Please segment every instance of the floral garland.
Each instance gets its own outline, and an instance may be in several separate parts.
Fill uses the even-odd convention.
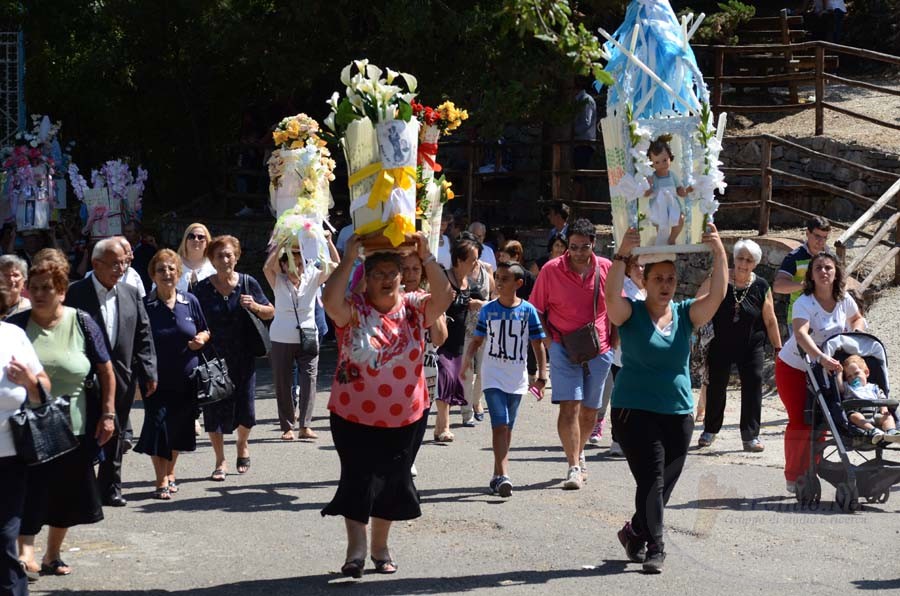
[[[723,146],[712,124],[712,114],[708,102],[704,102],[701,109],[700,120],[695,137],[697,141],[704,149],[704,169],[703,174],[696,176],[693,184],[694,190],[700,197],[699,209],[704,215],[704,225],[708,222],[713,214],[718,209],[719,203],[715,198],[715,192],[724,193],[727,184],[724,180],[724,176],[719,167],[723,163],[718,159]]]
[[[90,175],[91,183],[90,187],[74,162],[69,165],[68,172],[73,191],[78,199],[83,202],[86,192],[90,189],[108,188],[111,205],[121,205],[121,212],[126,216],[126,220],[141,220],[142,204],[142,197],[148,177],[148,171],[138,165],[135,173],[132,172],[127,159],[119,159],[106,161],[99,170],[93,169]]]
[[[436,126],[441,132],[443,136],[448,136],[461,125],[461,123],[469,118],[468,110],[458,109],[452,101],[447,101],[435,108],[422,104],[413,100],[410,105],[414,116],[424,125],[421,130],[424,131],[426,126]]]

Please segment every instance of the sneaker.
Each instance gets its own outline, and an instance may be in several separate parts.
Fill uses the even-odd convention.
[[[484,413],[483,411],[481,412],[475,412],[473,416],[475,421],[478,422],[482,422],[484,419]]]
[[[619,443],[613,440],[610,445],[609,452],[609,456],[614,456],[621,457],[625,455]]]
[[[885,439],[885,432],[878,428],[874,428],[867,431],[866,435],[869,439],[873,445],[877,445],[883,440]]]
[[[602,438],[603,429],[604,423],[604,419],[599,419],[596,424],[589,438],[589,443],[592,445],[598,445]]]
[[[883,439],[886,442],[896,442],[900,443],[900,429],[894,429],[885,431]]]
[[[662,572],[666,555],[665,552],[654,545],[648,546],[646,557],[643,563],[643,572],[650,574],[658,574]]]
[[[415,464],[412,464],[410,469],[411,475],[414,478],[416,478],[418,474]]]
[[[702,432],[698,440],[698,447],[707,447],[712,445],[716,438],[716,434],[712,433]]]
[[[587,477],[586,460],[584,452],[582,451],[579,456],[579,466],[581,470],[582,478],[583,481],[586,481]]]
[[[581,488],[583,483],[582,472],[579,466],[571,466],[568,470],[567,477],[562,487],[566,490],[577,490]]]
[[[636,533],[632,530],[630,522],[626,522],[622,529],[618,531],[617,536],[620,542],[625,549],[626,555],[630,561],[640,563],[644,562],[646,554],[646,547],[644,541],[640,539]]]
[[[476,423],[474,416],[473,418],[465,420],[462,421],[462,426],[468,428],[473,428],[477,426],[477,421]]]
[[[743,441],[743,450],[746,452],[752,452],[756,453],[763,452],[765,448],[764,444],[757,438],[755,438],[749,441]]]
[[[497,493],[504,498],[509,498],[512,493],[513,486],[509,477],[505,476],[501,476],[498,478],[498,482],[496,486]]]
[[[499,494],[498,486],[501,479],[501,476],[493,476],[489,483],[489,490],[491,495],[495,495]]]
[[[792,481],[786,481],[786,488],[787,492],[792,494],[796,494],[796,482]]]
[[[601,440],[601,435],[592,433],[589,438],[589,441],[588,441],[590,445],[598,446],[600,444]]]

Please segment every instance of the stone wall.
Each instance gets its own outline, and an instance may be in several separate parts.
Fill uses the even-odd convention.
[[[854,169],[834,164],[824,159],[812,156],[791,147],[774,145],[772,149],[772,164],[774,168],[844,188],[860,195],[875,199],[887,190],[893,182],[880,179]],[[850,222],[858,218],[866,209],[850,200],[811,189],[785,189],[793,183],[773,177],[773,195],[780,201],[810,212],[822,214],[832,220]],[[819,136],[786,139],[826,155],[838,157],[869,167],[900,174],[900,156]],[[726,167],[760,168],[762,141],[739,141],[732,138],[726,140],[721,159]],[[746,200],[759,197],[753,190],[759,188],[760,182],[759,176],[730,176],[727,181],[732,189],[743,187],[750,193]],[[730,224],[754,222],[758,212],[741,209],[726,211],[717,216],[717,220]],[[772,211],[770,221],[772,226],[796,226],[802,223],[802,217],[780,211]]]

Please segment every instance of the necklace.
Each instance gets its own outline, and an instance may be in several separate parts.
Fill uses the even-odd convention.
[[[755,280],[755,273],[751,273],[750,280],[746,287],[744,288],[740,298],[738,298],[737,285],[734,281],[732,284],[732,293],[735,301],[734,308],[734,312],[732,322],[736,323],[740,320],[741,304],[749,294],[750,288]]]

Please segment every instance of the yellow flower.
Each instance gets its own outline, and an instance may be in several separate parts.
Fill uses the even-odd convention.
[[[292,119],[288,121],[287,128],[287,132],[290,134],[291,138],[295,138],[299,137],[300,131],[300,124],[296,119]]]
[[[296,140],[291,143],[290,148],[291,149],[301,149],[305,146],[304,145],[303,141],[299,140]]]
[[[280,146],[288,141],[288,135],[284,131],[276,130],[273,133],[273,140],[276,145]]]

